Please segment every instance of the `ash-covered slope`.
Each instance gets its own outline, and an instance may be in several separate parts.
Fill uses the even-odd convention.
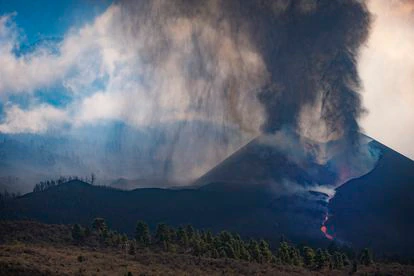
[[[200,186],[214,182],[223,182],[237,184],[249,184],[266,183],[270,185],[276,194],[286,193],[290,194],[309,190],[330,192],[350,179],[366,174],[374,167],[379,154],[379,150],[370,146],[371,138],[360,134],[360,147],[353,149],[347,148],[345,141],[340,140],[323,143],[310,140],[291,131],[284,130],[272,135],[263,135],[256,138],[233,154],[197,180],[194,184]],[[357,152],[348,152],[355,149]]]
[[[329,202],[330,217],[327,223],[329,231],[339,240],[350,244],[356,247],[369,247],[389,255],[396,254],[408,256],[414,256],[413,250],[414,246],[414,162],[395,151],[375,141],[373,145],[381,150],[381,155],[376,167],[368,174],[353,180],[338,188],[335,197]]]
[[[301,163],[295,162],[296,155],[302,155],[303,151],[299,153],[299,149],[288,149],[278,145],[276,140],[272,144],[263,136],[255,139],[240,149],[196,181],[195,184],[199,186],[218,181],[228,183],[241,184],[274,183],[284,181],[293,181],[295,184],[304,185],[315,183],[317,178],[319,184],[331,184],[335,182],[336,176],[335,172],[331,171],[325,166],[320,165],[312,161],[310,156],[300,156],[300,158],[304,157],[301,161]],[[293,150],[288,155],[285,151]]]

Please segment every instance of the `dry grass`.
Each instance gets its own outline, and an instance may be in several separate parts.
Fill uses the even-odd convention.
[[[115,250],[83,248],[72,246],[55,246],[15,243],[0,246],[0,275],[20,275],[24,274],[39,275],[123,275],[128,271],[135,275],[276,275],[303,275],[307,271],[300,268],[269,266],[248,263],[230,260],[216,260],[176,254],[152,253],[138,252],[136,256],[126,255],[120,250]]]
[[[341,271],[331,271],[327,270],[322,272],[312,271],[300,267],[282,266],[252,263],[228,259],[220,259],[200,258],[188,255],[159,252],[153,252],[142,250],[137,252],[135,256],[125,254],[125,250],[118,248],[83,246],[74,245],[70,236],[70,227],[63,225],[47,225],[34,222],[0,222],[0,275],[125,275],[130,272],[134,275],[268,275],[349,275],[350,266]],[[359,266],[357,275],[414,275],[414,267],[397,264],[376,264],[369,267]]]
[[[310,271],[302,268],[286,266],[263,265],[231,260],[218,260],[175,254],[138,252],[136,256],[126,255],[121,250],[85,248],[73,246],[16,243],[0,245],[0,275],[125,275],[128,271],[135,275],[323,275],[349,275],[348,269],[341,271],[326,271],[322,272]],[[379,264],[368,267],[361,267],[356,275],[414,275],[414,268],[410,266],[404,266],[397,264]]]

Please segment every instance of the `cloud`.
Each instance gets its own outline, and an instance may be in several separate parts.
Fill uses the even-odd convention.
[[[66,108],[70,110],[71,122],[76,126],[103,120],[119,120],[135,126],[178,120],[204,120],[221,124],[238,125],[251,133],[258,133],[263,118],[261,107],[252,91],[256,90],[262,85],[266,75],[264,64],[260,56],[242,35],[234,39],[226,21],[217,27],[203,18],[189,18],[185,16],[170,19],[168,25],[158,22],[159,26],[154,27],[154,22],[144,22],[132,34],[129,25],[134,18],[131,13],[117,5],[112,5],[91,24],[69,31],[62,40],[54,45],[41,45],[30,52],[17,56],[14,51],[18,48],[22,38],[11,15],[1,16],[0,57],[2,64],[0,71],[0,97],[7,101],[14,94],[30,94],[36,91],[59,85],[63,86],[74,101]],[[24,129],[10,127],[3,130],[18,131]],[[148,21],[154,14],[142,16]],[[168,47],[163,46],[162,39],[168,41]],[[31,101],[32,105],[43,104],[39,101]],[[195,35],[199,36],[198,41],[193,40]]]
[[[369,113],[362,121],[362,125],[367,134],[402,153],[414,160],[414,148],[412,144],[414,137],[414,38],[414,1],[400,0],[371,0],[368,6],[374,15],[374,19],[370,37],[367,46],[363,51],[359,63],[359,69],[364,88],[364,101]]]
[[[6,115],[6,120],[0,124],[0,132],[7,133],[43,133],[51,129],[58,129],[65,123],[69,123],[69,118],[66,113],[66,112],[51,106],[41,105],[33,109],[27,110],[23,110],[13,104],[12,106],[7,106],[5,111]]]
[[[0,122],[0,132],[9,134],[22,133],[44,134],[51,130],[81,142],[84,138],[79,131],[102,122],[119,122],[141,131],[151,133],[151,144],[143,144],[138,153],[127,152],[133,157],[120,162],[120,167],[131,168],[126,172],[118,172],[118,176],[124,174],[136,177],[151,173],[138,170],[142,165],[157,161],[151,174],[161,177],[179,176],[187,180],[199,176],[223,159],[253,136],[258,133],[263,119],[261,106],[252,92],[257,90],[266,78],[265,67],[261,57],[243,35],[232,36],[227,22],[216,25],[205,18],[195,18],[180,16],[168,19],[168,23],[150,21],[154,14],[143,15],[146,20],[138,29],[133,29],[128,25],[135,17],[126,9],[122,9],[120,5],[112,5],[91,23],[68,31],[61,40],[38,44],[28,51],[18,51],[24,39],[24,35],[15,24],[12,15],[1,16],[0,25],[0,61],[5,65],[0,68],[0,97],[5,104],[3,118]],[[62,93],[68,94],[69,104],[49,106],[45,94],[56,92],[55,86]],[[125,156],[124,148],[133,148],[140,140],[130,138],[118,151]],[[75,155],[90,161],[89,151]],[[109,126],[106,135],[118,135]],[[149,127],[156,130],[147,131]]]
[[[9,14],[0,17],[0,64],[1,62],[0,73],[1,78],[0,85],[0,96],[4,97],[5,94],[11,94],[19,92],[29,92],[39,87],[43,86],[55,81],[63,73],[62,70],[64,66],[56,57],[47,53],[46,49],[38,49],[26,56],[18,57],[14,54],[14,50],[19,48],[21,38],[17,27],[12,20],[15,14]]]

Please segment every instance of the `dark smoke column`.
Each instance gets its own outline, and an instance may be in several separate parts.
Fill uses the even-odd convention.
[[[266,1],[267,8],[258,7],[256,16],[250,25],[252,34],[257,34],[254,39],[262,52],[271,76],[268,87],[260,93],[259,97],[266,110],[266,122],[263,127],[264,132],[273,132],[285,125],[297,127],[299,115],[303,106],[308,104],[315,105],[317,101],[321,101],[321,119],[325,121],[328,129],[328,134],[335,133],[339,136],[345,136],[349,142],[354,143],[359,129],[357,120],[363,111],[359,93],[360,82],[356,65],[358,50],[367,37],[370,19],[368,10],[364,2],[348,0],[322,0],[318,1]]]
[[[262,127],[263,133],[273,133],[284,127],[298,130],[303,107],[314,106],[318,113],[318,118],[324,125],[324,132],[326,136],[346,139],[351,145],[356,142],[359,130],[358,119],[364,111],[359,94],[360,84],[356,65],[359,49],[366,39],[368,34],[370,18],[365,2],[361,0],[213,0],[200,1],[196,0],[152,1],[142,0],[140,1],[120,1],[125,15],[124,30],[130,30],[131,36],[146,27],[151,35],[148,39],[152,44],[148,49],[141,49],[148,66],[154,66],[163,62],[173,51],[166,26],[184,19],[191,24],[191,40],[188,44],[193,50],[184,60],[189,60],[182,66],[188,66],[187,80],[191,91],[193,79],[201,79],[212,87],[217,80],[217,72],[223,72],[220,61],[225,57],[217,55],[224,46],[219,43],[209,41],[203,33],[203,26],[207,25],[217,34],[223,35],[221,41],[228,39],[236,45],[251,45],[265,63],[266,71],[261,88],[251,91],[262,104],[264,111],[265,122]],[[239,80],[235,80],[239,74],[232,76],[218,76],[229,85],[220,87],[221,91],[217,91],[194,89],[191,94],[194,109],[206,116],[210,116],[212,110],[217,107],[217,101],[225,103],[219,106],[227,112],[223,119],[238,123],[248,129],[242,115],[247,112],[239,100],[246,97],[240,95]],[[242,56],[243,49],[237,47],[238,55]],[[233,70],[240,70],[240,63]]]

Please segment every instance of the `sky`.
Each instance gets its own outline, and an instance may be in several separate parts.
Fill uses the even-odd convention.
[[[147,61],[138,53],[160,45],[144,31],[134,34],[139,38],[132,41],[119,35],[118,28],[123,28],[120,8],[108,1],[79,0],[47,1],[0,0],[0,133],[33,133],[41,135],[54,130],[70,127],[75,128],[108,120],[118,120],[139,129],[149,124],[187,119],[198,119],[201,115],[191,110],[194,104],[186,92],[183,67],[186,61],[182,54],[172,55],[157,68],[163,77],[144,66]],[[414,48],[414,1],[400,0],[371,0],[367,3],[374,17],[369,38],[358,59],[358,67],[362,83],[363,103],[367,111],[360,123],[365,133],[414,160]],[[240,97],[236,99],[242,111],[236,116],[246,116],[241,121],[254,121],[258,127],[263,120],[258,103],[246,98],[248,94],[243,92],[260,87],[263,82],[264,62],[247,42],[237,46],[232,39],[214,42],[221,45],[222,52],[218,53],[223,71],[218,73],[213,82],[215,90],[221,90],[226,84],[225,76],[230,75],[237,80]],[[174,46],[185,51],[184,42],[189,35],[188,22],[179,22],[167,28]],[[219,99],[209,99],[216,110],[224,110]],[[216,37],[215,30],[206,28],[206,38]],[[219,121],[225,114],[209,114],[210,119]],[[199,81],[192,86],[201,89],[206,85]],[[247,129],[251,133],[258,133],[260,129]],[[234,70],[243,66],[248,69]],[[237,52],[241,57],[231,55]]]
[[[359,69],[364,88],[363,93],[364,103],[368,113],[363,119],[361,123],[367,134],[414,160],[414,30],[414,0],[370,0],[369,7],[374,16],[374,20],[368,44],[363,48],[359,63]]]

